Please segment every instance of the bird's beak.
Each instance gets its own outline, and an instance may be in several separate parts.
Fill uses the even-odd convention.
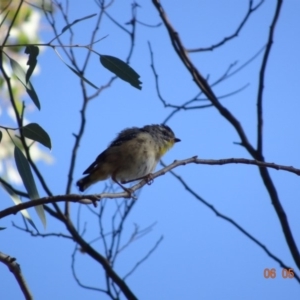
[[[176,138],[174,139],[174,143],[182,141],[180,139]]]

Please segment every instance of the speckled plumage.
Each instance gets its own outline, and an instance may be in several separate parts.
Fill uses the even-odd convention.
[[[119,133],[117,137],[112,141],[106,150],[102,152],[90,166],[82,173],[87,175],[78,181],[77,185],[80,191],[83,191],[95,182],[107,179],[110,177],[124,189],[129,190],[119,183],[122,183],[145,177],[152,173],[162,155],[173,146],[175,142],[181,141],[177,138],[176,138],[172,130],[167,125],[148,125],[141,128],[135,127],[125,129]]]

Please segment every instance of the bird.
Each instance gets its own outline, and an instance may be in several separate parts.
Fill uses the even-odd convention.
[[[176,143],[181,141],[174,133],[169,126],[162,124],[154,124],[141,127],[134,127],[123,129],[110,144],[82,174],[87,175],[76,182],[76,184],[81,192],[85,191],[89,187],[96,182],[105,180],[110,178],[116,183],[125,191],[131,195],[131,190],[122,184],[134,181],[144,179],[148,182],[152,180],[152,173],[155,169],[157,164],[162,156]]]

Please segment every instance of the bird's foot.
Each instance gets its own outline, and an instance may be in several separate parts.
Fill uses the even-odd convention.
[[[128,198],[133,198],[131,199],[137,200],[137,198],[134,194],[134,192],[131,188],[127,188],[123,186],[122,187],[124,190],[125,191],[128,193]]]
[[[154,178],[152,173],[150,173],[144,177],[144,179],[148,185],[150,185],[154,182]]]

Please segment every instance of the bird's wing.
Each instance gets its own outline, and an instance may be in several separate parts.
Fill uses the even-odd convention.
[[[82,173],[84,174],[88,174],[92,173],[92,172],[103,159],[106,155],[106,150],[104,151],[99,155],[98,156],[94,162]]]

